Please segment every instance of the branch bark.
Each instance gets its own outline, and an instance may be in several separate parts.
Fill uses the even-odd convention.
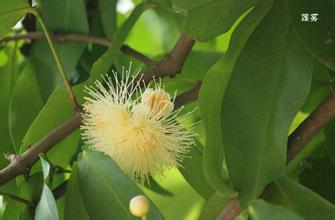
[[[11,160],[9,165],[5,168],[0,171],[0,186],[5,184],[10,180],[21,174],[26,175],[29,173],[30,167],[39,159],[39,154],[45,152],[49,151],[52,147],[58,143],[79,127],[81,123],[81,114],[77,112],[72,118],[66,121],[53,130],[38,142],[30,147],[29,149],[22,154],[15,157]]]
[[[80,126],[82,120],[80,112],[76,112],[74,116],[54,129],[42,139],[33,145],[26,151],[22,154],[11,158],[9,165],[0,171],[0,186],[6,184],[10,180],[19,175],[28,175],[30,168],[38,159],[40,153],[45,153]],[[149,68],[144,73],[144,78],[148,81],[152,80],[153,76],[163,77],[168,76],[174,76],[182,67],[184,61],[191,50],[194,43],[194,40],[190,38],[185,34],[183,34],[174,47],[169,55],[157,64],[153,64],[155,68]],[[182,95],[176,98],[180,104],[193,100],[197,97],[198,88],[200,88],[200,84],[197,89],[193,89],[193,91]]]
[[[287,162],[290,162],[311,140],[325,125],[335,117],[335,94],[331,94],[331,95],[321,102],[320,104],[300,125],[289,137],[288,142],[288,149]]]
[[[59,43],[70,42],[87,43],[91,43],[99,45],[105,47],[109,47],[113,43],[109,40],[105,38],[101,38],[93,36],[84,35],[76,34],[50,34],[51,39],[55,42]],[[2,38],[0,38],[0,42],[5,42],[23,40],[46,40],[46,38],[44,34],[40,32],[28,32],[30,33],[11,36],[7,36]],[[152,65],[156,64],[156,63],[146,56],[127,45],[122,45],[121,49],[120,50],[124,53],[131,56],[149,66]]]

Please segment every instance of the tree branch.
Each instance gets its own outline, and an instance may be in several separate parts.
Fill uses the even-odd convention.
[[[335,94],[331,94],[331,95],[321,102],[320,104],[300,125],[289,137],[288,142],[288,149],[287,162],[290,162],[311,140],[325,125],[335,117]]]
[[[220,220],[234,220],[236,216],[238,216],[242,210],[240,206],[240,202],[238,198],[232,198],[227,205],[219,215],[218,218]]]
[[[66,121],[53,130],[38,142],[30,147],[29,149],[22,154],[13,158],[8,166],[0,171],[0,186],[3,185],[12,179],[19,175],[28,175],[30,168],[38,159],[40,153],[48,152],[51,148],[62,140],[79,127],[81,123],[81,114],[77,112],[72,118]]]
[[[54,129],[42,139],[31,147],[21,155],[12,157],[9,165],[0,171],[0,186],[6,184],[10,180],[19,175],[28,175],[30,168],[38,159],[40,153],[45,153],[80,126],[82,120],[80,112],[76,112],[74,116]],[[169,55],[157,64],[154,64],[155,70],[148,68],[144,73],[144,77],[147,81],[147,82],[151,80],[153,76],[163,77],[168,76],[174,76],[178,72],[179,72],[188,54],[191,50],[194,43],[194,40],[183,34],[174,47]],[[187,92],[176,98],[179,104],[186,103],[196,98],[200,85],[191,92]]]
[[[176,109],[180,108],[183,105],[185,105],[194,101],[198,99],[198,94],[200,90],[202,82],[201,84],[200,80],[192,89],[176,97],[174,104]]]
[[[50,35],[51,39],[55,42],[61,43],[66,42],[91,43],[106,47],[107,47],[111,46],[112,42],[109,40],[105,38],[101,38],[93,36],[82,35],[78,34],[51,34],[50,32]],[[0,42],[5,42],[23,40],[46,40],[46,38],[44,34],[40,32],[28,32],[30,33],[11,36],[7,36],[2,38],[0,38]],[[124,53],[131,56],[149,66],[152,65],[156,64],[156,63],[146,56],[127,45],[122,45],[121,49],[120,50]]]
[[[165,76],[173,77],[180,72],[185,61],[189,53],[190,53],[195,42],[195,40],[190,37],[186,34],[182,34],[181,36],[169,54],[155,65],[150,65],[147,70],[144,71],[143,74],[142,80],[146,83],[150,82],[153,78],[154,77],[167,77]]]

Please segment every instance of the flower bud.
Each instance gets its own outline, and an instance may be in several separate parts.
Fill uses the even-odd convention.
[[[174,105],[172,101],[171,103],[171,98],[169,94],[162,89],[154,89],[148,88],[143,92],[141,102],[144,104],[148,105],[154,112],[165,115],[170,113],[174,110]]]
[[[130,201],[129,208],[131,213],[135,216],[139,217],[143,217],[147,216],[150,207],[150,203],[146,196],[142,195],[140,195],[133,197]]]

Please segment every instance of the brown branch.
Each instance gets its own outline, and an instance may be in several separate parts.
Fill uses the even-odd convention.
[[[331,95],[321,102],[320,104],[300,125],[289,137],[288,144],[288,149],[287,162],[290,162],[311,140],[325,125],[335,117],[335,94],[331,94]]]
[[[38,159],[40,153],[46,152],[49,150],[72,132],[78,128],[81,123],[81,113],[75,113],[75,115],[70,119],[66,121],[57,127],[53,130],[47,135],[38,142],[32,146],[22,154],[13,158],[8,166],[0,171],[0,186],[3,185],[12,179],[19,175],[28,175],[30,168]]]
[[[112,42],[110,40],[93,36],[82,35],[78,34],[50,34],[51,37],[53,41],[59,43],[70,42],[87,43],[91,43],[106,47],[107,47],[111,46]],[[39,32],[30,32],[26,34],[24,34],[11,36],[7,36],[2,38],[0,38],[0,43],[3,42],[15,41],[22,40],[46,40],[45,36],[43,33]],[[131,48],[130,46],[126,45],[122,45],[121,49],[120,50],[124,53],[131,56],[149,66],[155,64],[155,62],[141,53]]]
[[[161,61],[154,65],[150,65],[148,69],[143,72],[143,81],[146,83],[150,82],[153,78],[154,77],[164,77],[168,76],[173,77],[180,72],[185,61],[189,53],[190,53],[195,42],[195,40],[190,37],[186,34],[182,34],[181,36],[170,53],[164,58]]]
[[[202,82],[201,84],[200,80],[194,87],[194,88],[176,97],[174,104],[176,109],[180,108],[183,105],[185,105],[194,101],[198,99],[198,94],[200,90]]]
[[[238,198],[232,198],[227,205],[219,215],[217,219],[220,220],[234,220],[236,216],[238,216],[242,210],[240,204],[240,202]]]
[[[28,175],[30,168],[38,159],[40,153],[45,153],[80,126],[82,119],[80,114],[78,111],[74,116],[57,127],[21,155],[13,157],[11,157],[10,164],[0,171],[0,186],[6,184],[10,180],[19,175]],[[144,78],[149,82],[155,74],[159,77],[169,76],[173,76],[180,71],[188,53],[191,51],[194,42],[195,41],[183,34],[178,41],[169,55],[157,64],[149,64],[156,67],[154,72],[153,69],[145,71]],[[190,100],[196,98],[198,87],[191,92],[188,92],[176,98],[181,105],[183,102],[187,103],[188,101],[187,96]],[[61,185],[59,191],[63,193],[62,189],[66,187]]]

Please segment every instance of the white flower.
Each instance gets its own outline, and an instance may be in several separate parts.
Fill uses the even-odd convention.
[[[83,124],[81,127],[84,141],[93,148],[109,156],[127,173],[142,183],[147,180],[149,176],[159,173],[167,168],[179,166],[182,160],[189,149],[194,143],[193,139],[195,135],[192,131],[192,126],[188,130],[179,123],[187,119],[191,116],[191,112],[181,116],[178,115],[180,111],[173,111],[174,106],[173,101],[168,93],[161,87],[160,83],[154,82],[154,88],[146,88],[142,91],[139,84],[133,80],[138,76],[130,77],[130,69],[127,71],[122,70],[121,80],[118,80],[117,73],[113,72],[114,78],[105,77],[103,83],[97,81],[95,87],[86,88],[90,97],[85,97],[86,101],[84,105]]]

